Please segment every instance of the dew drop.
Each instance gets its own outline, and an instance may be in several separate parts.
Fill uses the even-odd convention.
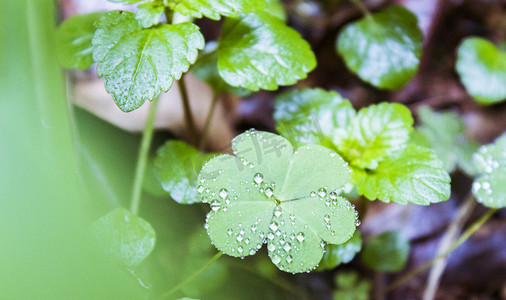
[[[298,237],[296,237],[299,242],[303,242],[305,239],[304,233],[300,232],[297,236]]]
[[[330,217],[328,214],[324,216],[324,220],[327,224],[328,223],[330,222]]]
[[[238,252],[241,253],[244,251],[243,247],[239,246],[237,249]]]
[[[212,210],[215,212],[216,212],[220,209],[221,205],[216,199],[210,204]]]
[[[250,255],[254,255],[255,254],[255,250],[253,249],[251,249],[249,253]]]
[[[203,193],[205,189],[204,186],[199,186],[197,190],[199,194],[200,193]]]
[[[227,233],[229,236],[232,235],[233,232],[232,229],[228,229]]]
[[[240,242],[243,240],[243,236],[242,235],[238,235],[236,239],[239,243]]]
[[[274,244],[273,243],[269,243],[267,247],[270,252],[271,250],[271,252],[276,250],[276,248]]]
[[[277,265],[278,264],[280,263],[281,259],[279,256],[275,255],[272,259],[272,262]]]
[[[276,207],[276,209],[274,213],[274,214],[276,217],[280,217],[282,214],[282,212],[280,208],[278,207]]]
[[[269,240],[273,240],[275,236],[274,235],[271,231],[267,236],[267,237]]]
[[[286,243],[283,247],[283,249],[287,252],[289,252],[291,249],[291,247],[289,243]]]
[[[260,173],[256,173],[253,178],[253,179],[255,183],[259,184],[263,182],[263,175]]]
[[[322,198],[326,196],[326,191],[327,193],[326,189],[322,188],[321,187],[318,191],[318,196]]]
[[[265,195],[270,198],[273,194],[273,190],[271,188],[267,188],[266,190],[265,188]]]
[[[286,261],[289,263],[291,263],[293,260],[292,256],[290,255],[289,254],[286,258]]]
[[[228,191],[225,189],[221,189],[219,193],[219,196],[224,199],[225,198],[228,196]]]
[[[278,224],[276,222],[272,222],[274,223],[271,223],[269,227],[272,231],[276,231],[278,228]]]

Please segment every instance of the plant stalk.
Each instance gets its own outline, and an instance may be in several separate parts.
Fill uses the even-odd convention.
[[[433,266],[429,274],[427,285],[423,295],[423,300],[430,300],[434,299],[442,275],[447,264],[448,258],[449,255],[444,255],[452,244],[456,240],[467,220],[470,216],[476,204],[476,202],[472,194],[471,194],[466,197],[466,199],[458,211],[456,216],[442,238],[440,242],[436,256],[442,256]]]
[[[361,0],[350,0],[361,12],[366,18],[372,18],[371,12],[369,10],[362,2]]]
[[[132,193],[131,205],[130,209],[132,213],[137,214],[140,205],[142,186],[147,161],[154,130],[154,126],[159,99],[156,99],[150,103],[148,114],[143,132],[142,139],[138,154],[136,171],[134,181]]]
[[[215,93],[213,96],[210,108],[208,113],[206,119],[202,135],[200,141],[199,145],[199,149],[203,149],[206,145],[206,143],[211,124],[217,104],[220,95]]]
[[[198,270],[188,277],[183,281],[171,289],[161,296],[161,300],[167,298],[172,295],[191,282],[199,276],[209,267],[223,255],[223,252],[220,251],[215,255],[203,266]]]
[[[199,139],[195,124],[193,118],[189,101],[189,98],[184,78],[185,78],[184,74],[178,81],[178,85],[180,92],[184,111],[186,126],[189,131],[190,135],[190,142],[196,147]]]
[[[435,257],[429,261],[413,270],[409,272],[397,280],[388,285],[386,288],[377,292],[373,295],[373,299],[377,299],[377,297],[383,294],[393,290],[398,287],[402,285],[420,273],[430,268],[435,262],[444,257],[450,253],[463,243],[483,225],[498,209],[489,209],[480,219],[476,221],[460,236],[458,240],[453,243],[447,250],[446,252],[440,255]]]

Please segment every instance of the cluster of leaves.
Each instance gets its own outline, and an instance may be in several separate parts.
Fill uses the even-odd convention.
[[[382,103],[356,111],[348,101],[335,92],[318,89],[292,90],[279,96],[275,105],[276,128],[283,137],[265,132],[247,131],[232,140],[233,155],[205,154],[181,141],[169,141],[159,149],[149,172],[152,192],[169,196],[180,204],[210,203],[205,227],[213,244],[225,254],[236,257],[253,255],[266,244],[269,257],[279,269],[293,273],[321,269],[332,269],[351,260],[362,249],[362,237],[356,229],[358,218],[353,205],[339,194],[355,185],[357,193],[371,200],[426,205],[447,200],[450,194],[450,173],[458,166],[470,175],[478,174],[472,189],[479,202],[494,208],[505,207],[506,193],[501,185],[504,181],[506,137],[501,137],[494,144],[482,147],[470,160],[478,145],[465,138],[463,121],[454,114],[439,114],[426,109],[419,110],[421,125],[414,131],[412,113],[402,104]],[[154,100],[192,67],[196,75],[210,84],[216,95],[229,91],[242,97],[260,89],[275,90],[282,85],[290,85],[303,78],[316,66],[316,59],[309,46],[296,31],[286,25],[280,3],[275,0],[206,0],[110,0],[129,4],[141,2],[136,12],[116,11],[74,16],[64,22],[58,32],[60,61],[64,67],[84,69],[97,62],[97,76],[105,78],[105,86],[120,109],[126,112],[137,109],[147,100]],[[407,84],[416,73],[422,53],[422,35],[415,16],[405,8],[394,6],[374,14],[366,13],[365,17],[344,27],[336,40],[336,49],[349,69],[365,81],[381,89],[396,90]],[[468,92],[481,104],[494,104],[506,98],[506,68],[504,54],[484,39],[472,38],[464,41],[459,48],[456,68]],[[105,251],[129,268],[137,267],[154,249],[155,232],[149,223],[128,210],[119,208],[97,220],[92,228]],[[396,232],[387,232],[372,238],[365,246],[362,257],[365,264],[374,270],[391,272],[403,269],[409,252],[409,242]],[[185,264],[196,270],[212,255],[208,242],[198,231],[188,242],[192,257]],[[336,296],[352,291],[355,299],[366,298],[370,286],[366,282],[358,283],[356,276],[338,275]],[[219,19],[226,16],[219,41],[206,42],[198,26],[190,22],[191,18]],[[186,22],[172,22],[174,12],[186,16]],[[164,14],[169,24],[161,23]]]
[[[385,202],[393,201],[405,204],[409,202],[425,205],[447,200],[450,194],[450,178],[441,161],[432,150],[409,142],[410,134],[413,130],[413,119],[409,110],[404,105],[393,103],[383,103],[364,108],[356,112],[349,101],[341,97],[337,92],[318,89],[292,90],[279,96],[276,100],[274,117],[277,122],[277,130],[295,145],[302,143],[316,143],[327,147],[339,153],[349,164],[351,171],[351,183],[356,186],[358,193],[372,200],[378,199]]]
[[[185,0],[173,1],[154,0],[140,3],[136,13],[125,11],[115,11],[75,16],[70,18],[63,23],[59,31],[59,43],[61,62],[64,67],[84,69],[90,67],[93,62],[97,62],[97,73],[99,77],[104,77],[106,90],[111,94],[119,108],[126,112],[137,109],[147,100],[155,100],[161,92],[168,92],[174,81],[179,79],[197,59],[199,50],[204,48],[205,42],[198,26],[189,22],[173,24],[161,24],[160,19],[164,12],[169,19],[173,12],[196,18],[206,17],[217,20],[222,16],[227,17],[222,27],[221,37],[213,52],[216,58],[209,60],[212,71],[218,70],[218,74],[214,74],[213,80],[224,80],[228,86],[245,88],[254,91],[261,89],[275,90],[280,85],[290,85],[305,77],[316,65],[315,57],[309,46],[296,31],[287,26],[281,18],[277,1],[228,0],[202,1]],[[141,1],[125,0],[113,2],[136,3]],[[265,9],[267,5],[274,5],[278,10]]]

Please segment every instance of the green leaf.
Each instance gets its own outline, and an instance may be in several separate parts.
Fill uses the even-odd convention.
[[[435,112],[427,107],[421,107],[418,111],[421,123],[417,128],[411,135],[411,141],[420,146],[431,148],[435,151],[439,159],[444,163],[445,169],[449,172],[454,171],[457,165],[465,172],[472,177],[476,172],[475,168],[472,162],[472,156],[479,146],[476,142],[469,140],[465,135],[465,124],[462,118],[458,114],[450,112]]]
[[[473,154],[479,150],[477,149],[481,146],[477,142],[466,139],[461,142],[455,150],[457,158],[457,163],[460,169],[464,171],[467,175],[471,176],[475,176],[477,173],[476,167],[473,162]]]
[[[480,175],[474,182],[472,190],[479,203],[492,208],[501,208],[506,207],[506,134],[504,134],[493,143],[481,147],[478,152],[473,155],[473,161]]]
[[[408,145],[405,149],[397,152],[391,155],[385,160],[380,162],[376,170],[366,172],[356,169],[353,170],[353,180],[357,186],[358,193],[363,195],[370,200],[378,199],[384,202],[394,201],[405,205],[409,202],[421,205],[427,205],[449,199],[450,193],[450,177],[444,168],[443,163],[439,160],[434,152],[425,148],[413,145]]]
[[[321,260],[325,243],[342,244],[350,238],[355,230],[356,212],[347,200],[337,195],[348,180],[348,169],[342,159],[331,150],[317,145],[307,145],[294,151],[288,140],[277,135],[265,132],[248,131],[234,138],[231,145],[235,155],[221,155],[212,159],[204,165],[199,175],[200,186],[198,188],[204,202],[210,203],[212,210],[207,216],[206,227],[213,244],[227,255],[241,257],[255,254],[266,242],[271,260],[279,269],[289,272],[300,272],[312,270]]]
[[[362,248],[362,241],[360,231],[356,230],[353,236],[348,241],[341,245],[329,244],[325,245],[325,252],[318,269],[319,271],[326,270],[330,270],[335,268],[341,264],[349,263]]]
[[[286,92],[277,97],[275,103],[274,119],[276,120],[276,130],[291,142],[295,146],[302,144],[325,144],[325,140],[329,140],[337,130],[345,130],[356,114],[350,102],[342,97],[336,92],[316,88],[312,89],[293,90]]]
[[[231,86],[223,80],[218,71],[217,63],[218,61],[218,54],[216,50],[219,45],[215,42],[207,42],[201,55],[191,69],[192,72],[196,77],[205,82],[212,88],[215,94],[221,94],[227,92],[234,94],[240,97],[246,97],[250,95],[251,91],[243,88],[233,87]]]
[[[465,139],[464,135],[465,125],[462,119],[455,113],[450,112],[440,113],[435,112],[427,107],[421,107],[418,112],[421,124],[417,129],[417,131],[427,138],[428,145],[421,145],[423,146],[427,146],[433,149],[439,158],[444,164],[447,171],[450,172],[454,171],[456,167],[457,161],[456,149],[461,140]]]
[[[131,4],[143,1],[144,0],[107,0],[110,2],[118,3]]]
[[[417,18],[411,11],[399,6],[391,6],[382,11],[345,26],[339,35],[336,44],[337,50],[350,70],[355,73],[363,80],[381,89],[395,90],[401,88],[413,77],[417,70],[422,50],[423,35],[417,24]]]
[[[165,6],[160,2],[146,2],[138,5],[138,9],[135,15],[135,18],[138,22],[141,27],[147,28],[159,23],[160,18],[164,12]]]
[[[199,0],[173,0],[169,2],[169,7],[182,14],[198,18],[207,17],[211,19],[218,20],[223,16],[230,17],[238,17],[243,13],[248,13],[263,9],[266,5],[266,0],[209,0],[205,1]]]
[[[154,164],[155,164],[155,172],[162,184],[164,190],[170,193],[170,196],[179,203],[186,204],[191,204],[202,201],[197,195],[197,181],[198,175],[203,163],[211,158],[214,154],[204,154],[193,147],[181,141],[171,140],[158,149]]]
[[[396,272],[403,269],[408,259],[410,248],[409,241],[397,231],[387,231],[375,236],[366,244],[362,253],[362,260],[368,267],[376,271],[385,272]]]
[[[286,21],[286,13],[284,9],[283,4],[280,0],[266,0],[266,7],[262,10],[265,12],[284,21]]]
[[[223,78],[229,85],[244,87],[253,91],[261,89],[276,90],[279,85],[290,85],[303,78],[316,66],[316,59],[308,43],[294,30],[286,25],[283,21],[264,12],[259,12],[255,14],[249,14],[239,19],[226,19],[223,27],[218,52],[218,71]]]
[[[163,188],[163,187],[161,182],[156,173],[155,162],[155,158],[153,157],[148,160],[144,177],[143,182],[143,190],[149,194],[155,197],[161,197],[165,198],[171,195]]]
[[[134,267],[138,265],[150,254],[154,247],[155,243],[155,231],[148,222],[127,210],[123,208],[118,208],[97,220],[92,226],[92,230],[96,237],[98,242],[105,252],[111,256],[116,258],[127,267]]]
[[[155,100],[161,92],[165,92],[169,90],[174,80],[179,78],[197,58],[198,50],[203,48],[204,40],[196,25],[189,23],[185,23],[166,25],[161,25],[155,28],[145,29],[138,25],[134,13],[113,11],[107,14],[96,23],[97,29],[92,41],[94,46],[93,54],[94,60],[98,62],[97,73],[100,77],[104,77],[106,90],[111,93],[118,107],[126,112],[139,108],[147,100]]]
[[[347,132],[337,132],[334,137],[334,141],[341,155],[352,165],[356,167],[374,170],[378,167],[378,163],[388,158],[393,153],[404,148],[409,139],[409,135],[412,129],[413,120],[410,110],[403,105],[395,103],[380,103],[360,110],[349,126]]]
[[[341,272],[337,274],[335,279],[337,288],[333,295],[333,299],[338,300],[366,300],[370,299],[369,295],[371,288],[371,283],[367,280],[359,280],[358,274],[355,272]]]
[[[93,53],[92,40],[93,36],[96,30],[94,23],[105,13],[89,13],[91,14],[75,15],[64,21],[57,30],[57,38],[58,56],[60,64],[65,68],[71,68],[86,69],[92,66],[93,62],[92,51]]]
[[[458,48],[456,65],[456,69],[464,86],[469,94],[480,104],[485,105],[491,105],[503,101],[506,97],[506,53],[496,48],[495,45],[482,38],[474,37],[467,38],[462,42]]]

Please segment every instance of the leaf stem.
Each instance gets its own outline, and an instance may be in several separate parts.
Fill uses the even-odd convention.
[[[463,243],[483,225],[498,209],[489,209],[481,218],[473,223],[447,250],[447,251],[435,257],[429,261],[404,275],[399,279],[395,281],[390,284],[384,289],[377,292],[373,295],[373,299],[376,299],[383,294],[392,290],[402,285],[420,273],[426,270],[432,266],[435,262],[449,254],[459,246]]]
[[[441,240],[438,247],[437,256],[443,255],[458,237],[467,219],[469,218],[476,203],[476,202],[471,192],[466,198],[458,211],[456,216],[448,228]],[[427,284],[423,297],[424,300],[428,300],[433,299],[438,288],[440,279],[446,266],[448,260],[448,256],[444,256],[436,262],[432,267],[428,277]]]
[[[215,255],[203,266],[198,270],[184,280],[180,283],[165,293],[161,296],[161,300],[167,298],[191,282],[199,276],[210,266],[216,261],[224,254],[220,251]]]
[[[206,142],[210,128],[211,123],[214,115],[215,108],[219,98],[219,94],[215,93],[213,96],[210,108],[207,115],[202,135],[200,141],[199,145],[199,149],[201,149],[205,147],[206,146]]]
[[[154,130],[154,126],[157,108],[158,107],[159,99],[156,99],[150,103],[148,114],[143,132],[142,139],[138,154],[136,171],[134,181],[132,193],[131,205],[130,209],[132,213],[137,214],[140,205],[142,186],[148,155],[153,135]]]
[[[362,13],[366,18],[372,18],[371,12],[369,10],[362,2],[361,0],[350,0]]]
[[[184,112],[186,125],[188,130],[189,130],[190,136],[190,143],[196,146],[198,142],[198,135],[191,110],[188,93],[186,88],[185,79],[184,81],[185,76],[184,75],[178,80],[178,84],[180,91],[181,97],[183,105]]]

